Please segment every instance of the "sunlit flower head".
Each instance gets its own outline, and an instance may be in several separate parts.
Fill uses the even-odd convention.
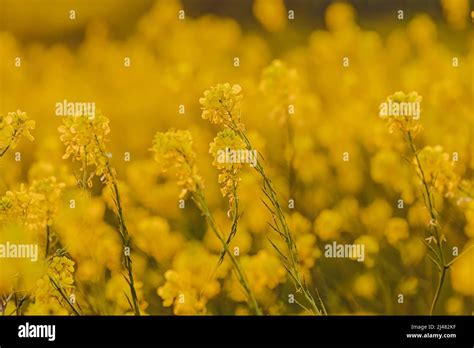
[[[59,208],[59,203],[65,184],[57,181],[56,177],[47,177],[42,179],[33,181],[29,187],[23,184],[21,185],[19,190],[6,192],[5,196],[0,199],[0,221],[4,219],[20,223],[32,230],[44,230],[45,227],[53,225],[54,218]]]
[[[9,148],[15,148],[17,145],[21,136],[25,136],[28,140],[33,141],[34,139],[30,132],[32,130],[35,128],[35,121],[29,119],[26,113],[19,110],[15,112],[10,112],[5,116],[0,116],[0,156]]]
[[[379,114],[381,118],[386,119],[391,133],[399,130],[405,133],[410,133],[413,138],[422,130],[419,121],[421,110],[421,106],[422,97],[417,92],[413,91],[407,94],[401,91],[398,91],[388,97],[386,102],[381,105]]]
[[[220,172],[218,179],[219,184],[221,184],[221,192],[223,196],[228,196],[230,205],[234,201],[238,184],[240,180],[239,173],[248,156],[246,155],[248,152],[244,143],[240,137],[231,129],[225,129],[217,134],[212,143],[211,141],[209,151],[213,156],[213,164]]]
[[[170,130],[166,133],[160,132],[156,133],[151,150],[154,152],[154,158],[159,164],[163,172],[165,172],[172,167],[178,180],[178,185],[182,186],[183,190],[180,196],[184,196],[188,192],[193,192],[197,190],[198,185],[203,185],[203,179],[198,175],[198,171],[195,163],[196,155],[193,149],[193,140],[190,132],[182,130]]]
[[[35,312],[41,308],[34,308],[40,305],[38,304],[55,306],[57,311],[61,312],[57,304],[65,308],[69,308],[66,302],[71,294],[73,294],[75,286],[74,283],[74,276],[75,264],[72,260],[65,256],[54,256],[48,263],[47,272],[37,281],[34,296],[35,304],[31,312]]]
[[[63,118],[63,124],[57,129],[60,133],[60,140],[66,145],[66,150],[63,159],[72,158],[73,161],[77,161],[82,164],[81,171],[85,172],[89,166],[94,169],[87,179],[88,186],[92,187],[92,178],[94,174],[100,177],[103,181],[107,181],[111,179],[112,172],[108,165],[108,159],[105,144],[107,141],[107,136],[110,132],[109,123],[109,119],[100,113],[93,118],[79,116]]]
[[[452,197],[456,189],[459,182],[459,177],[454,170],[454,162],[450,160],[450,155],[444,151],[440,145],[432,147],[428,145],[419,152],[419,157],[423,170],[423,174],[427,184],[432,186],[440,193],[448,197]]]
[[[243,124],[240,123],[241,103],[242,98],[241,91],[241,86],[236,84],[232,85],[228,83],[219,84],[204,92],[204,97],[200,98],[199,101],[202,111],[202,118],[208,120],[212,123],[218,124],[222,124],[227,127],[233,129],[239,129],[243,130]]]

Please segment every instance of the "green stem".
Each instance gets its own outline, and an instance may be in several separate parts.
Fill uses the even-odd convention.
[[[104,156],[107,173],[111,177],[109,184],[114,197],[114,201],[116,209],[116,213],[119,225],[119,232],[122,242],[124,257],[124,265],[128,274],[128,279],[127,279],[132,297],[134,314],[137,316],[141,316],[139,305],[138,297],[136,292],[133,274],[133,270],[131,257],[125,254],[125,249],[131,250],[129,234],[125,221],[117,182],[115,174],[109,162],[109,159],[97,136],[95,135],[96,144],[102,156]]]
[[[425,201],[425,205],[429,212],[431,220],[430,224],[431,228],[431,233],[435,240],[437,247],[437,252],[432,248],[430,248],[435,254],[441,263],[439,271],[439,280],[431,306],[430,313],[432,315],[434,311],[440,295],[445,279],[446,273],[452,262],[446,264],[442,246],[443,241],[440,235],[439,226],[437,220],[437,213],[434,206],[434,203],[422,164],[419,158],[417,149],[410,131],[408,131],[407,134],[408,142],[415,159],[426,197]]]
[[[254,311],[256,315],[263,315],[260,309],[257,301],[249,285],[244,272],[238,260],[230,250],[227,242],[222,235],[222,234],[216,224],[213,216],[209,209],[203,192],[202,187],[198,186],[197,190],[193,194],[193,199],[196,203],[198,207],[201,211],[214,233],[218,238],[223,246],[224,250],[223,250],[229,257],[232,263],[236,273],[238,280],[247,296],[250,306]]]
[[[0,157],[1,157],[6,153],[10,146],[10,143],[7,147],[0,152]]]
[[[430,311],[430,315],[433,315],[437,303],[442,289],[447,271],[448,267],[444,266],[439,277],[439,280],[437,288],[432,302]]]
[[[321,315],[322,314],[309,290],[300,275],[298,254],[296,244],[287,223],[282,209],[277,198],[277,194],[269,177],[267,176],[263,167],[259,160],[254,169],[259,173],[263,180],[263,189],[266,193],[274,209],[273,215],[274,214],[278,222],[278,226],[276,226],[282,233],[287,246],[290,263],[289,266],[290,274],[296,288],[297,292],[301,291],[309,304],[310,304],[313,314]],[[248,150],[252,150],[253,148],[250,141],[244,132],[238,128],[234,123],[231,127],[245,143]]]
[[[46,239],[45,254],[45,258],[47,258],[48,257],[50,241],[50,227],[48,224],[46,227]]]
[[[131,251],[129,236],[127,227],[124,219],[120,196],[117,183],[114,177],[112,181],[112,191],[114,195],[114,199],[116,207],[117,212],[117,216],[119,224],[119,230],[122,240],[122,244],[124,252],[126,248]],[[132,297],[133,307],[136,317],[141,315],[139,306],[139,302],[135,287],[131,256],[124,254],[124,264],[128,274],[128,281]],[[110,167],[108,167],[109,172],[110,174]]]

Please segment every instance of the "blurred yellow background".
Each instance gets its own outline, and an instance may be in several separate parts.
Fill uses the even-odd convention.
[[[199,99],[211,86],[226,82],[242,86],[242,121],[249,137],[263,158],[285,208],[285,214],[296,239],[302,272],[311,289],[317,288],[330,314],[427,314],[439,278],[424,241],[431,226],[419,178],[402,135],[390,132],[378,113],[380,104],[397,91],[416,92],[422,97],[421,132],[415,140],[433,176],[446,179],[433,182],[434,197],[445,239],[445,256],[451,260],[453,248],[465,251],[474,239],[473,166],[473,63],[474,45],[471,17],[472,4],[468,0],[403,2],[387,1],[281,1],[277,0],[233,1],[121,0],[75,1],[0,0],[0,116],[21,109],[35,122],[34,141],[22,140],[0,158],[0,225],[2,242],[10,238],[12,229],[26,234],[44,250],[46,225],[52,230],[51,247],[65,249],[69,258],[55,260],[55,267],[69,270],[61,275],[69,295],[74,293],[86,314],[130,314],[126,297],[127,284],[121,276],[120,250],[112,199],[97,177],[88,196],[75,185],[80,165],[63,159],[64,149],[57,131],[63,120],[54,114],[58,101],[91,102],[111,121],[107,145],[117,172],[134,253],[132,254],[141,308],[147,314],[250,314],[228,260],[213,274],[221,247],[190,200],[180,209],[177,183],[161,173],[150,151],[154,134],[172,128],[190,130],[209,203],[222,230],[229,231],[228,204],[221,194],[208,146],[219,129],[202,120]],[[237,245],[252,288],[265,314],[306,314],[287,297],[295,291],[268,238],[279,239],[266,224],[271,218],[261,201],[260,180],[249,167],[242,171],[239,194],[243,215],[232,247]],[[72,314],[43,278],[44,271],[10,263],[0,278],[0,294],[19,292],[27,298],[23,309],[25,314]],[[437,308],[439,314],[472,314],[474,293],[473,248],[450,268]],[[54,199],[54,216],[43,221],[37,217],[26,228],[22,222],[33,217],[12,214],[13,197],[33,208],[43,206],[46,195],[35,181],[50,178],[48,190],[62,194]],[[365,244],[366,262],[324,258],[324,246],[331,242]],[[193,300],[182,305],[177,298],[182,293]],[[288,199],[295,200],[295,209],[287,208]],[[403,303],[398,302],[398,294],[405,294]],[[75,199],[75,209],[70,209],[70,199]],[[8,310],[17,309],[10,300]]]

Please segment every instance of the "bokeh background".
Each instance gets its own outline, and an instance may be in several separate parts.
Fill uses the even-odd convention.
[[[174,180],[162,175],[149,150],[155,133],[173,128],[192,131],[200,171],[205,180],[208,200],[223,230],[228,230],[227,202],[220,192],[208,147],[218,130],[201,119],[199,99],[210,86],[225,82],[242,85],[243,103],[242,120],[253,143],[263,157],[283,203],[293,198],[296,208],[285,210],[296,237],[303,271],[311,288],[317,287],[330,314],[427,314],[438,276],[423,243],[429,223],[418,179],[402,137],[390,133],[378,114],[379,104],[396,91],[417,91],[422,97],[421,134],[416,140],[419,148],[430,146],[447,154],[457,181],[452,193],[436,195],[447,250],[465,250],[474,239],[473,166],[473,63],[472,0],[386,1],[218,0],[135,0],[66,1],[0,0],[0,115],[20,109],[35,121],[34,141],[23,140],[0,159],[0,195],[27,189],[37,180],[54,176],[56,181],[64,183],[51,226],[54,246],[66,251],[73,263],[73,283],[67,286],[86,314],[127,314],[130,310],[124,294],[128,286],[121,275],[120,245],[110,197],[97,179],[89,195],[85,195],[74,185],[79,166],[63,159],[64,148],[57,130],[62,118],[55,116],[55,104],[64,100],[93,102],[110,120],[109,146],[124,198],[124,209],[135,251],[132,256],[142,309],[147,314],[246,314],[250,313],[227,261],[213,274],[221,246],[191,201],[181,210],[178,205],[180,191]],[[244,214],[232,245],[240,247],[241,259],[259,303],[267,314],[299,314],[304,312],[287,298],[295,291],[267,238],[277,238],[266,223],[270,218],[258,196],[261,180],[249,169],[243,170],[239,194]],[[23,314],[70,314],[70,309],[49,290],[38,295],[44,270],[20,263],[1,260],[0,292],[8,299],[7,314],[16,309],[11,293],[24,297]],[[441,314],[472,314],[474,291],[474,251],[470,251],[451,268],[436,311]],[[366,261],[324,258],[324,245],[331,242],[365,244]],[[45,233],[40,222],[11,232],[9,216],[0,220],[3,240],[28,238],[43,246]],[[183,292],[194,301],[176,303],[175,295]],[[295,113],[290,116],[281,111],[293,104]],[[69,209],[70,199],[76,199],[76,209]],[[164,278],[173,269],[176,279]],[[344,57],[349,58],[349,67],[342,66]],[[403,304],[398,302],[398,294],[404,294]],[[452,161],[452,154],[457,152],[459,161]],[[404,208],[398,208],[399,199],[404,200]],[[123,160],[127,151],[132,160]],[[346,151],[351,160],[342,160]],[[295,19],[287,19],[292,9]]]

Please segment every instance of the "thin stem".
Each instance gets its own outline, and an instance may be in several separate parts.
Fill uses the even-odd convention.
[[[19,316],[20,314],[20,310],[18,306],[18,297],[16,292],[14,293],[15,307],[16,315]]]
[[[440,274],[438,285],[432,302],[430,311],[430,315],[433,315],[437,303],[440,295],[445,278],[447,271],[448,267],[444,266]]]
[[[114,200],[116,207],[117,212],[117,216],[119,223],[119,231],[122,238],[122,245],[125,252],[125,249],[130,250],[130,241],[128,232],[123,215],[123,213],[120,196],[117,183],[114,177],[112,181],[112,191],[114,195]],[[132,297],[133,307],[136,316],[140,316],[140,311],[138,297],[136,292],[133,274],[132,261],[129,255],[124,253],[124,264],[128,274],[128,281]],[[108,167],[109,171],[111,169]]]
[[[50,237],[50,227],[48,224],[46,227],[46,239],[45,254],[45,258],[47,258],[49,253]]]
[[[7,147],[0,152],[0,157],[2,157],[7,151],[10,147],[10,143]]]
[[[130,255],[125,253],[125,250],[131,250],[130,241],[128,230],[125,222],[117,181],[114,171],[109,163],[109,159],[96,135],[95,136],[97,146],[101,154],[105,159],[105,166],[107,170],[107,173],[110,178],[109,184],[112,192],[116,209],[116,214],[119,225],[119,233],[121,237],[124,256],[124,265],[128,274],[128,279],[126,279],[129,286],[132,298],[134,314],[137,316],[141,315],[139,306],[139,302],[134,282],[132,262]]]
[[[286,221],[284,214],[277,197],[277,194],[269,177],[267,176],[263,167],[258,160],[257,164],[254,168],[261,176],[263,180],[263,189],[270,201],[274,209],[270,211],[276,219],[276,227],[284,236],[288,251],[289,261],[289,269],[297,292],[301,291],[309,304],[310,304],[313,314],[321,315],[323,313],[318,307],[314,299],[301,276],[299,269],[299,261],[297,249],[295,241]],[[245,143],[248,150],[252,150],[253,148],[250,141],[244,132],[234,123],[230,126]]]
[[[60,294],[61,296],[66,302],[76,315],[80,316],[81,315],[79,312],[72,304],[62,288],[56,281],[53,277],[49,276],[49,278],[51,282],[56,289]]]
[[[439,264],[433,260],[438,267],[439,273],[439,280],[431,306],[430,313],[432,316],[435,309],[444,283],[447,271],[450,266],[455,260],[453,260],[449,263],[446,264],[442,246],[443,241],[440,235],[439,226],[437,220],[438,215],[435,209],[434,203],[430,189],[426,179],[425,173],[416,148],[411,132],[407,131],[407,137],[410,148],[415,159],[416,164],[419,171],[419,176],[421,180],[425,196],[425,205],[429,212],[431,220],[430,225],[431,236],[434,237],[437,248],[436,250],[426,243],[434,254],[437,257],[441,264]]]
[[[446,267],[449,267],[460,258],[465,255],[468,251],[474,247],[474,243],[473,245],[471,245],[460,254],[449,262],[449,263],[446,264]]]
[[[223,236],[216,224],[213,216],[208,207],[202,187],[199,184],[195,193],[194,191],[192,197],[195,202],[202,213],[205,217],[209,225],[222,244],[224,249],[223,251],[228,255],[232,263],[237,276],[238,280],[247,296],[250,306],[254,311],[256,315],[263,315],[260,309],[257,301],[249,285],[244,272],[238,260],[230,250],[229,245]]]

